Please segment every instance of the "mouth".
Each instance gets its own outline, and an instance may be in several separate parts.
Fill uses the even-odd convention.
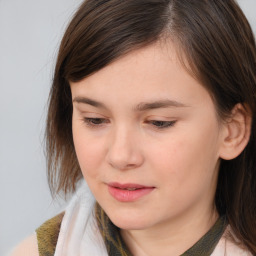
[[[144,185],[127,183],[128,184],[122,184],[114,182],[112,183],[108,183],[108,190],[111,196],[118,201],[123,202],[130,202],[138,200],[143,197],[147,195],[155,189],[155,187],[147,186]]]
[[[108,185],[116,188],[129,190],[133,190],[145,188],[147,188],[150,186],[145,186],[143,185],[130,183],[122,184],[115,182],[111,182],[113,183],[108,183]]]

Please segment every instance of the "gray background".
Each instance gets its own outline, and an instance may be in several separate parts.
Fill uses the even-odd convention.
[[[15,245],[24,238],[29,235],[45,220],[59,212],[63,207],[63,201],[53,202],[50,195],[46,179],[44,154],[43,149],[44,127],[46,111],[46,106],[56,55],[61,37],[67,24],[75,10],[82,0],[25,0],[21,1],[15,0],[0,0],[0,122],[0,242],[0,255],[4,255]],[[239,2],[253,27],[254,32],[256,32],[256,0],[240,0]]]

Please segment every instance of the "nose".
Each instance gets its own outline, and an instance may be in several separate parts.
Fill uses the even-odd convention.
[[[112,133],[110,141],[109,142],[107,156],[107,160],[110,165],[114,168],[120,170],[124,170],[133,169],[137,168],[141,166],[144,160],[143,153],[141,149],[141,145],[138,133],[130,131],[126,128],[122,128]]]

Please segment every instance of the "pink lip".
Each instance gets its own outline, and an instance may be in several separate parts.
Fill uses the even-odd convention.
[[[110,195],[120,202],[130,202],[135,201],[148,194],[153,191],[155,187],[150,187],[138,184],[133,184],[129,183],[125,184],[122,184],[115,182],[111,183],[108,183],[108,188]],[[135,189],[136,190],[131,190],[131,189]]]

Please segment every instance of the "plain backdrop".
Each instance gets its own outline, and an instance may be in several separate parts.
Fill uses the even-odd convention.
[[[60,39],[72,15],[82,0],[0,0],[0,133],[0,255],[6,255],[11,248],[35,230],[40,224],[60,211],[65,206],[63,201],[54,202],[50,195],[46,177],[46,168],[43,145],[47,100]],[[256,0],[240,0],[239,2],[253,27],[254,32],[256,32]]]

